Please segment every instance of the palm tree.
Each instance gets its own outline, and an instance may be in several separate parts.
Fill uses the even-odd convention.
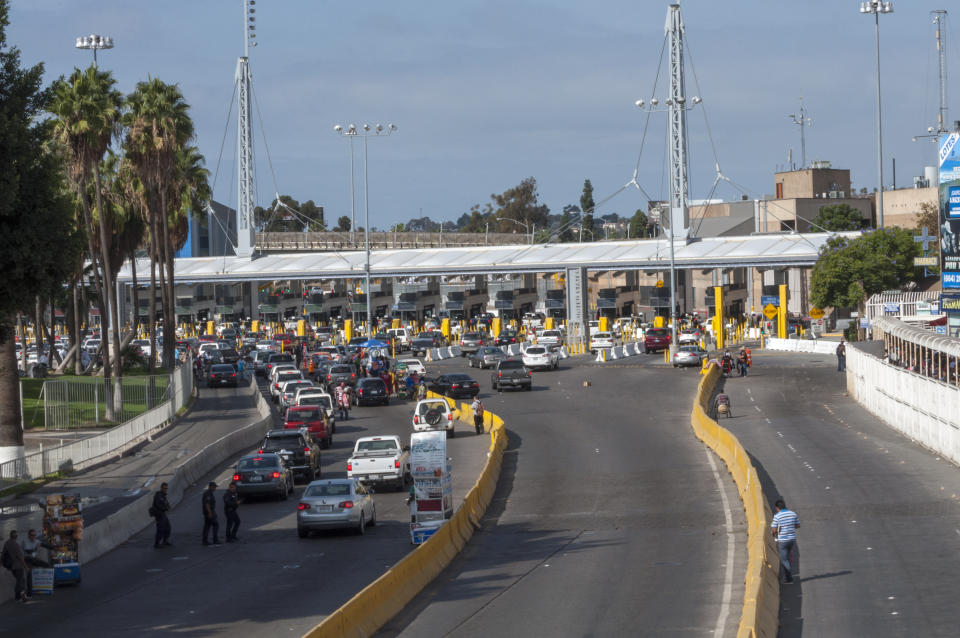
[[[115,420],[115,409],[122,400],[122,367],[120,363],[120,328],[117,298],[109,255],[111,229],[103,208],[100,163],[119,129],[124,101],[123,95],[114,88],[116,81],[108,71],[102,71],[92,65],[85,70],[75,69],[69,80],[59,79],[53,86],[54,96],[49,110],[55,117],[54,136],[70,153],[70,171],[72,181],[82,208],[87,234],[91,261],[96,265],[99,256],[99,268],[94,268],[96,284],[102,303],[101,318],[114,326],[111,337],[113,348],[113,361],[108,352],[104,359],[104,375],[108,385],[113,371],[113,402],[106,401],[106,420]],[[95,230],[87,188],[93,174],[95,211],[100,227]],[[94,238],[96,231],[100,241],[100,252],[95,251]]]
[[[130,161],[134,172],[143,183],[147,191],[145,198],[152,222],[151,227],[155,233],[158,256],[166,270],[166,281],[162,285],[164,328],[164,363],[171,369],[173,365],[173,346],[175,342],[175,309],[173,255],[170,224],[171,202],[179,209],[180,198],[171,192],[171,186],[176,180],[177,152],[183,149],[194,134],[193,124],[187,112],[189,108],[177,86],[164,83],[158,79],[153,78],[137,84],[136,89],[128,98],[130,108],[125,121],[128,130],[125,142],[126,154]]]

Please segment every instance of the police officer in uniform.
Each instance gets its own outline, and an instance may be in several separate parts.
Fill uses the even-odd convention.
[[[236,482],[231,482],[223,498],[225,518],[226,518],[226,528],[225,532],[226,542],[230,543],[238,541],[237,532],[241,522],[237,512],[239,504]]]
[[[155,548],[172,546],[168,539],[171,533],[171,525],[166,513],[171,509],[167,498],[168,484],[165,482],[161,484],[159,491],[155,493],[152,507],[150,511],[156,522]]]
[[[203,492],[202,501],[202,508],[204,520],[202,535],[202,543],[204,546],[213,545],[220,545],[218,537],[219,525],[216,513],[216,500],[215,495],[216,483],[212,481],[208,485],[208,490]],[[212,543],[208,541],[208,533],[212,528]]]

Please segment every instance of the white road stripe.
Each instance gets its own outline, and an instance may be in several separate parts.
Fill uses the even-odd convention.
[[[725,522],[725,529],[727,536],[727,553],[723,591],[720,611],[713,634],[715,638],[722,638],[725,632],[725,628],[730,611],[732,595],[733,577],[733,571],[736,545],[733,530],[732,514],[728,498],[716,464],[710,450],[705,450],[710,465],[717,483],[723,506]]]

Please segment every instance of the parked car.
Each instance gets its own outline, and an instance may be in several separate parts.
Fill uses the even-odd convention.
[[[520,388],[528,391],[532,390],[532,373],[524,364],[522,360],[514,358],[509,358],[499,361],[496,368],[491,375],[492,389],[496,391],[501,391],[505,388]]]
[[[661,351],[669,348],[672,339],[670,330],[666,328],[650,328],[645,331],[644,338],[644,343],[647,353],[652,352]]]
[[[398,491],[403,489],[411,474],[409,455],[410,446],[403,443],[398,435],[380,435],[359,438],[356,442],[353,452],[347,462],[347,476],[362,481],[366,484],[377,483],[389,483]]]
[[[365,535],[366,526],[376,526],[376,509],[372,491],[355,479],[327,479],[311,482],[305,489],[297,507],[297,533],[300,538],[306,538],[311,531],[338,528],[355,529],[358,534]]]
[[[259,447],[259,453],[275,453],[284,457],[293,473],[304,475],[309,482],[321,475],[320,452],[319,446],[306,429],[302,428],[295,430],[281,429],[269,430],[266,434]]]
[[[320,445],[323,450],[331,447],[333,434],[331,425],[328,420],[325,409],[321,406],[295,406],[289,408],[286,412],[284,420],[284,429],[293,429],[306,428],[309,433]]]
[[[453,413],[447,402],[443,399],[423,399],[416,404],[412,418],[413,427],[414,431],[422,431],[439,430],[447,432],[447,436],[451,438],[455,436],[454,427]]]
[[[236,370],[231,364],[215,364],[210,367],[209,373],[206,374],[207,387],[238,387],[238,379]]]
[[[428,382],[428,389],[438,394],[454,398],[473,398],[479,394],[479,384],[467,374],[459,373],[443,374],[432,381]]]
[[[590,337],[589,346],[591,354],[596,353],[597,350],[607,348],[613,348],[616,344],[614,335],[610,332],[596,332]]]
[[[527,368],[532,370],[539,369],[557,369],[559,366],[559,354],[556,349],[551,349],[541,345],[532,345],[522,352],[521,357],[523,363]]]
[[[361,378],[357,382],[354,402],[357,406],[370,405],[389,405],[389,395],[386,385],[382,379],[374,377]]]
[[[674,354],[672,358],[673,367],[679,367],[694,366],[698,367],[702,366],[703,361],[709,357],[708,352],[697,345],[692,344],[680,345],[678,349]]]
[[[507,357],[501,349],[493,346],[483,346],[473,353],[468,358],[468,363],[469,367],[477,367],[482,369],[486,368],[495,367],[497,363]]]
[[[247,455],[238,460],[232,479],[237,485],[237,494],[239,499],[243,499],[253,495],[273,495],[282,500],[286,500],[288,496],[294,489],[293,473],[279,453],[261,453]]]

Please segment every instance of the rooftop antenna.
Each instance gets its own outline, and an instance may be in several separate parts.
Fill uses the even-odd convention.
[[[945,124],[948,118],[945,37],[945,23],[947,14],[947,10],[931,10],[932,23],[936,25],[935,37],[938,56],[938,71],[939,103],[936,127],[932,126],[927,128],[927,134],[912,137],[913,142],[923,138],[931,138],[935,143],[940,136],[949,132]]]
[[[812,125],[812,119],[808,116],[803,104],[803,98],[800,96],[800,108],[798,113],[786,115],[792,119],[792,122],[800,127],[801,141],[801,169],[807,168],[805,135],[805,127]]]
[[[254,201],[253,147],[251,123],[251,74],[249,64],[249,49],[257,45],[255,30],[255,0],[241,0],[243,20],[244,42],[244,55],[238,59],[235,76],[237,85],[238,107],[238,185],[237,216],[237,242],[236,255],[242,257],[252,257],[255,241],[253,217]]]

